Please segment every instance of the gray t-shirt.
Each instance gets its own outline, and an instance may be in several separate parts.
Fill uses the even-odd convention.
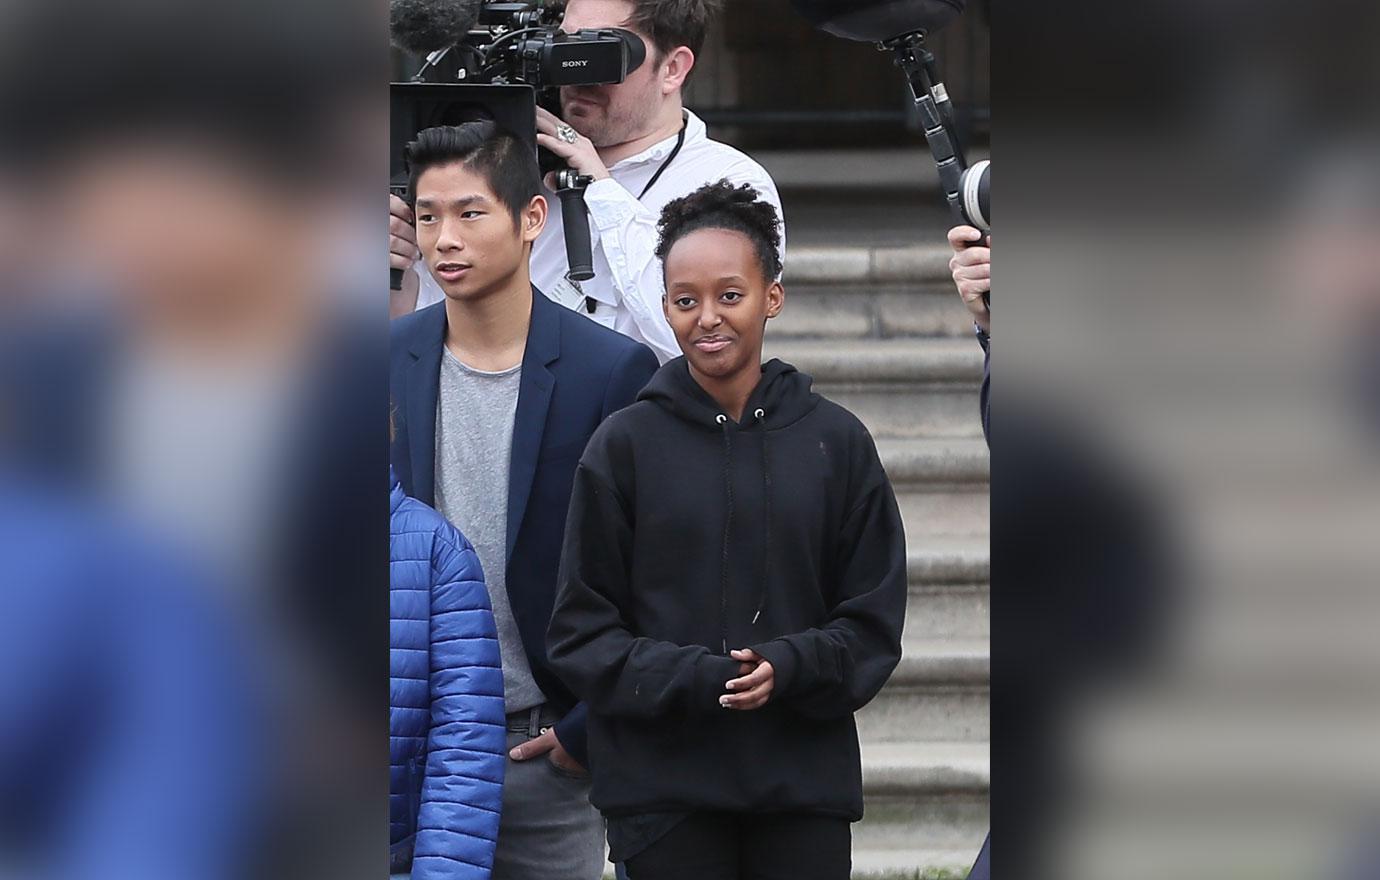
[[[510,606],[506,585],[506,560],[508,497],[512,437],[520,384],[521,365],[496,373],[472,370],[446,349],[441,360],[435,443],[436,509],[466,536],[475,549],[482,566],[499,637],[507,713],[520,712],[546,702],[534,678]]]

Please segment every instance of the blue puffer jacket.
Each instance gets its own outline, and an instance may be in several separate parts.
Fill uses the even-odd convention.
[[[440,877],[488,880],[499,824],[506,741],[503,689],[498,641],[478,558],[464,537],[432,509],[407,496],[391,472],[390,601],[390,838],[395,859],[413,849],[412,878]]]

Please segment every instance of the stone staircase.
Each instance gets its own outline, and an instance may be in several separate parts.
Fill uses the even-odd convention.
[[[926,869],[967,870],[989,827],[989,461],[977,411],[982,354],[948,274],[949,253],[941,234],[916,237],[934,245],[832,245],[788,242],[786,310],[768,328],[767,357],[781,357],[814,377],[817,391],[852,410],[870,427],[897,493],[907,534],[910,596],[905,629],[903,660],[883,692],[859,714],[867,814],[854,830],[854,874],[884,873],[908,877]]]

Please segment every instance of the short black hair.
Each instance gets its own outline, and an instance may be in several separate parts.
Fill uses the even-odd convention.
[[[520,138],[491,121],[474,121],[457,125],[432,127],[422,130],[406,147],[404,156],[409,177],[406,202],[415,209],[417,182],[422,173],[431,168],[457,162],[483,176],[501,203],[507,207],[515,222],[519,221],[521,213],[541,191],[541,176],[534,149]]]
[[[681,45],[686,46],[698,57],[704,44],[709,22],[718,12],[723,0],[632,0],[634,9],[628,24],[650,37],[657,52],[663,56]]]
[[[765,278],[770,281],[780,277],[782,266],[779,250],[781,222],[775,206],[763,199],[754,187],[747,183],[735,186],[725,179],[703,186],[687,195],[669,202],[663,210],[658,225],[660,236],[655,255],[664,262],[674,244],[689,233],[708,228],[735,231],[746,235],[753,245]]]

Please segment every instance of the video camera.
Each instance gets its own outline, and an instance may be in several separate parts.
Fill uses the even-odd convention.
[[[620,83],[645,60],[646,47],[639,37],[623,29],[589,29],[567,33],[559,29],[564,7],[543,6],[528,2],[492,2],[483,4],[478,19],[479,26],[456,45],[461,64],[456,73],[456,80],[489,84],[522,83],[540,89],[564,86]]]
[[[491,119],[535,146],[535,108],[540,103],[555,102],[555,89],[566,86],[620,84],[646,60],[647,49],[641,38],[627,30],[615,28],[561,31],[564,3],[532,2],[480,2],[476,0],[390,0],[390,32],[395,46],[425,60],[409,82],[392,84],[392,151],[390,190],[405,197],[407,177],[402,148],[422,129],[436,125],[452,125],[479,119]],[[553,155],[538,150],[542,172],[557,171],[557,196],[561,199],[570,279],[586,281],[594,276],[587,208],[582,195],[592,180],[565,167]],[[401,289],[402,271],[393,269],[389,282],[393,289]]]

